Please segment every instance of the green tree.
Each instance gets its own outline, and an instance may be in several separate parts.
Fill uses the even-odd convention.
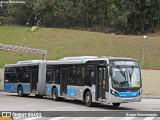
[[[9,4],[8,7],[7,12],[8,10],[8,16],[12,16],[16,22],[16,24],[25,25],[27,24],[25,23],[31,23],[29,24],[33,25],[35,21],[35,16],[33,11],[34,3],[36,1],[32,0],[27,0],[25,4]]]

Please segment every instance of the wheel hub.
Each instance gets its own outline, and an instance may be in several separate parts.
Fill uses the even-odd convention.
[[[90,97],[88,96],[86,96],[86,102],[88,103],[90,101]]]

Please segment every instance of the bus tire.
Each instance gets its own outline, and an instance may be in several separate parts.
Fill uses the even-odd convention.
[[[112,103],[114,107],[119,107],[121,103]]]
[[[58,101],[59,100],[58,93],[56,88],[53,88],[52,93],[52,98],[54,101]]]
[[[23,96],[23,90],[22,86],[19,86],[18,89],[18,96],[21,97]]]
[[[85,98],[85,102],[86,106],[91,107],[92,105],[92,96],[90,91],[88,91],[87,93],[86,91]]]

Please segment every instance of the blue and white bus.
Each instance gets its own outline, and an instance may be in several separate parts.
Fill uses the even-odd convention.
[[[113,106],[118,106],[122,103],[135,102],[140,102],[142,95],[142,82],[140,68],[138,61],[134,59],[128,58],[103,57],[91,56],[81,56],[79,57],[66,57],[62,59],[49,61],[43,60],[38,60],[20,61],[15,64],[11,64],[5,65],[4,76],[4,87],[5,91],[16,93],[20,96],[26,96],[30,94],[34,94],[37,96],[51,96],[54,101],[56,101],[62,98],[80,100],[84,101],[87,106],[91,106],[93,102],[105,104],[113,104]]]

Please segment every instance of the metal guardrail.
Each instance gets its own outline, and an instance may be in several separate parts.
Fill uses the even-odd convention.
[[[43,60],[47,59],[46,58],[47,51],[42,49],[29,48],[25,47],[17,46],[10,45],[0,44],[0,50],[5,50],[18,52],[22,52],[36,54],[42,54],[43,56]]]

